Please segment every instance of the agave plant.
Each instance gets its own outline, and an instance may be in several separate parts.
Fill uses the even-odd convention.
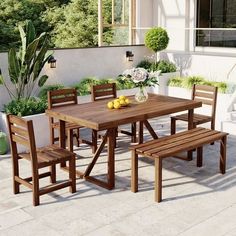
[[[5,86],[11,98],[17,100],[23,98],[27,99],[31,97],[34,90],[36,86],[42,87],[48,79],[47,75],[39,75],[45,64],[52,55],[53,52],[47,50],[49,49],[47,35],[44,31],[40,36],[36,37],[35,28],[31,21],[27,21],[26,24],[25,29],[21,26],[19,26],[19,30],[22,44],[18,51],[14,48],[11,48],[8,53],[8,68],[9,72],[10,80],[13,85],[14,89],[10,88],[0,74],[1,81]]]

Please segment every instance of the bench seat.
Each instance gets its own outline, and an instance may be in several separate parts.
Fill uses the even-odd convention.
[[[223,175],[225,173],[226,163],[226,149],[227,133],[209,129],[199,127],[194,129],[189,130],[172,135],[153,140],[140,144],[129,147],[132,152],[132,164],[131,187],[131,191],[136,192],[138,191],[138,155],[145,157],[153,159],[155,162],[155,200],[159,203],[162,199],[162,159],[165,158],[174,156],[181,152],[190,151],[196,148],[197,152],[197,166],[200,167],[202,166],[202,160],[203,146],[209,144],[216,141],[220,141],[220,170]]]

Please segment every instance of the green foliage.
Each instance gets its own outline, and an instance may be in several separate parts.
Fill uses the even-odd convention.
[[[182,82],[183,78],[179,77],[173,77],[175,78],[171,78],[168,82],[167,85],[173,87],[182,87]]]
[[[160,60],[157,65],[157,66],[156,70],[152,70],[155,71],[161,70],[161,73],[165,73],[176,72],[177,69],[174,63],[169,62],[164,60]]]
[[[180,87],[189,89],[193,89],[192,88],[194,84],[199,84],[213,86],[218,87],[218,91],[221,93],[227,93],[228,91],[228,84],[224,82],[220,82],[212,81],[207,80],[200,76],[191,76],[187,77],[177,77],[171,78],[168,82],[168,86],[176,87]]]
[[[116,86],[117,90],[125,89],[129,89],[134,88],[134,84],[131,81],[127,80],[123,80],[122,78],[118,77],[117,79],[109,78],[98,79],[95,77],[89,77],[83,79],[79,82],[73,85],[73,86],[71,87],[76,88],[78,96],[89,95],[91,92],[91,86],[94,85],[104,84],[111,83],[116,83]]]
[[[44,100],[38,99],[31,97],[33,98],[28,99],[22,98],[18,100],[12,100],[11,102],[4,106],[4,112],[7,114],[11,114],[19,116],[25,116],[37,114],[45,112],[45,109],[47,109],[47,102]]]
[[[47,93],[48,91],[52,91],[62,89],[64,88],[64,85],[60,84],[57,84],[53,85],[48,85],[43,87],[40,91],[38,97],[39,95],[39,98],[43,99],[47,99]]]
[[[69,3],[58,8],[51,8],[45,12],[43,17],[46,22],[48,22],[52,30],[53,39],[56,47],[89,47],[98,45],[98,9],[98,5],[96,0],[71,0]],[[103,14],[104,18],[104,24],[111,23],[111,5],[109,0],[104,0],[103,2],[104,10]],[[110,28],[104,29],[104,35],[105,41],[109,44],[112,40],[113,35]]]
[[[160,27],[155,27],[151,29],[147,31],[147,32],[145,35],[145,46],[150,49],[154,51],[155,53],[162,50],[166,49],[166,46],[167,48],[169,42],[169,38],[166,30]]]
[[[37,34],[39,34],[46,31],[50,31],[49,23],[42,19],[41,14],[48,9],[56,7],[60,7],[63,4],[68,3],[69,0],[53,0],[55,1],[47,0],[1,0],[0,3],[0,51],[7,50],[13,47],[20,47],[20,37],[18,33],[18,29],[17,25],[20,24],[23,26],[25,25],[25,21],[29,19],[32,21],[36,29]],[[53,43],[50,43],[50,46],[53,46]]]
[[[135,67],[140,67],[145,69],[149,71],[149,72],[154,71],[155,71],[161,70],[161,74],[162,73],[176,72],[177,69],[174,63],[169,62],[165,60],[161,60],[158,62],[152,62],[148,60],[143,60]]]
[[[7,86],[7,85],[3,79],[4,86],[6,87],[11,98],[18,100],[22,98],[29,98],[32,94],[36,86],[42,87],[48,79],[47,75],[40,75],[40,73],[48,59],[52,54],[52,52],[48,52],[49,45],[46,33],[42,33],[39,37],[36,38],[35,29],[31,21],[26,21],[26,30],[24,31],[23,27],[19,25],[19,29],[21,40],[21,46],[18,51],[14,48],[10,48],[8,55],[8,67],[10,79],[14,86],[14,90]]]
[[[199,76],[190,76],[186,78],[182,81],[183,87],[190,89],[192,89],[193,85],[196,84],[204,84],[204,82],[206,82],[204,78]],[[210,81],[206,81],[209,82],[209,86],[211,82]]]
[[[150,69],[153,63],[148,60],[143,60],[139,62],[136,67],[138,68],[139,66],[139,68],[143,68],[149,71],[150,71]]]

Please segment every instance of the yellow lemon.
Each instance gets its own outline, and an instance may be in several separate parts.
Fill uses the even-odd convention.
[[[114,107],[114,106],[113,102],[109,102],[108,101],[107,106],[109,109],[113,109]]]
[[[125,106],[126,104],[125,100],[124,99],[120,99],[119,103],[120,103],[121,106]]]
[[[120,100],[125,100],[127,98],[123,95],[122,95],[120,96],[119,97]]]
[[[120,100],[119,99],[115,99],[114,101],[113,99],[113,103],[118,102],[118,104]]]
[[[114,102],[114,107],[115,109],[119,109],[121,106],[122,105],[118,102]]]
[[[130,101],[127,97],[125,100],[125,104],[127,105],[130,104]]]

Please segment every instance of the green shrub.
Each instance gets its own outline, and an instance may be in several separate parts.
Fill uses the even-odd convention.
[[[149,71],[153,63],[148,60],[143,60],[139,62],[136,67],[139,68],[143,68]]]
[[[64,88],[64,85],[60,84],[54,84],[56,85],[51,85],[45,86],[41,89],[38,96],[42,99],[47,99],[47,92],[50,91],[58,90]]]
[[[192,89],[190,88],[192,88],[194,84],[204,84],[205,80],[203,77],[197,76],[189,76],[191,77],[187,77],[183,78],[182,83],[184,88]]]
[[[165,73],[176,72],[177,69],[174,63],[166,61],[167,60],[161,60],[158,62],[151,62],[147,60],[143,60],[135,67],[140,67],[145,69],[149,71],[156,71],[161,70],[161,73]]]
[[[47,102],[43,99],[37,99],[32,97],[28,99],[24,98],[17,100],[13,100],[9,103],[6,105],[4,105],[4,112],[7,114],[11,114],[19,116],[25,116],[37,114],[42,113],[44,113],[47,108]]]
[[[168,82],[168,86],[176,87],[180,87],[189,89],[193,89],[192,88],[194,84],[199,84],[213,86],[218,87],[218,91],[221,93],[227,93],[229,89],[229,85],[227,83],[223,82],[209,81],[199,76],[190,76],[188,77],[177,77],[171,78]]]
[[[154,51],[155,53],[162,50],[166,49],[166,46],[167,48],[169,42],[169,38],[166,30],[160,27],[155,27],[151,29],[147,31],[147,32],[145,35],[145,46],[150,49]]]
[[[164,60],[160,60],[157,65],[157,66],[156,70],[152,70],[155,71],[161,70],[161,73],[165,73],[176,72],[177,69],[174,63],[169,62]]]
[[[89,95],[91,90],[91,86],[93,85],[97,85],[100,84],[99,80],[97,78],[93,77],[88,77],[81,80],[81,81],[77,83],[72,86],[74,88],[76,88],[78,96]]]
[[[182,87],[182,83],[183,79],[182,77],[175,77],[173,78],[172,78],[169,80],[167,84],[169,85],[167,86],[176,87]]]

